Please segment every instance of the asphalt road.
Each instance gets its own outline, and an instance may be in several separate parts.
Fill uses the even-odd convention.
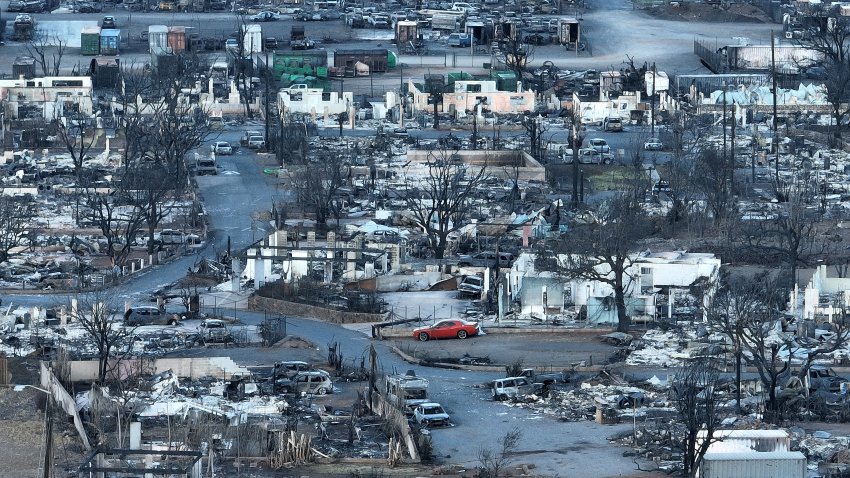
[[[503,375],[497,372],[472,372],[415,366],[404,362],[389,349],[394,342],[374,342],[380,369],[387,373],[402,373],[410,369],[430,381],[429,392],[431,398],[443,405],[452,418],[453,427],[433,430],[432,435],[438,460],[445,463],[457,463],[472,467],[478,464],[477,453],[482,447],[495,449],[497,440],[516,426],[523,431],[523,437],[515,453],[515,463],[534,463],[536,473],[547,476],[573,477],[578,476],[611,477],[650,476],[636,470],[631,459],[622,457],[622,449],[608,443],[607,438],[616,432],[631,429],[629,424],[604,426],[589,422],[562,422],[492,400],[489,391],[479,386]],[[290,334],[306,338],[322,347],[326,344],[338,342],[345,360],[358,367],[362,356],[368,358],[369,347],[373,342],[363,334],[331,324],[304,318],[289,318],[286,327]],[[235,360],[246,365],[267,364],[280,359],[278,350],[232,349],[226,349]],[[260,313],[248,313],[239,311],[240,320],[250,324],[259,324],[265,317]]]
[[[630,425],[602,426],[585,422],[565,423],[493,402],[485,389],[474,387],[494,378],[500,374],[424,368],[406,364],[390,352],[386,343],[377,342],[376,347],[384,371],[414,370],[430,380],[433,397],[447,408],[457,426],[433,432],[437,454],[447,462],[474,465],[479,447],[495,447],[498,439],[515,426],[523,429],[524,435],[517,453],[518,461],[534,462],[538,473],[562,476],[639,476],[632,461],[622,456],[622,450],[608,444],[606,437],[618,430],[630,429]],[[202,257],[210,257],[225,248],[229,237],[235,250],[241,249],[263,235],[268,225],[252,219],[252,214],[270,209],[272,203],[284,196],[274,180],[261,172],[268,165],[255,154],[244,152],[218,158],[222,168],[219,175],[199,178],[198,185],[208,214],[210,228],[207,246],[197,253],[140,274],[112,291],[116,299],[146,300],[148,293],[180,278],[188,268]],[[550,59],[561,67],[572,69],[619,67],[627,55],[635,55],[638,62],[655,60],[661,68],[680,73],[705,72],[691,52],[693,38],[714,38],[719,29],[717,24],[667,22],[633,10],[625,0],[593,0],[584,16],[584,27],[594,55],[571,56],[558,47],[544,47],[536,51],[533,65]],[[151,24],[196,26],[201,36],[226,35],[236,27],[235,19],[229,14],[127,13],[120,12],[106,13],[117,17],[120,28],[129,33],[129,50],[121,56],[125,62],[148,57],[137,34]],[[357,361],[366,353],[371,342],[365,335],[338,326],[307,319],[295,318],[290,321],[289,332],[320,344],[339,341],[344,356]],[[722,29],[725,42],[736,36],[745,36],[760,40],[766,39],[770,24],[723,24]],[[599,134],[615,149],[631,147],[646,131],[636,128],[621,134]],[[346,38],[349,33],[336,22],[308,23],[308,35],[322,39],[327,31]],[[399,84],[399,71],[360,81],[362,85],[387,89]],[[40,21],[99,20],[102,14],[36,15]],[[263,25],[266,36],[287,39],[291,23],[283,21]],[[5,298],[7,303],[32,304],[54,303],[62,297],[22,296]],[[21,45],[10,43],[0,49],[0,60],[9,65],[14,57],[22,54]],[[440,56],[435,56],[436,65],[414,64],[406,69],[408,75],[439,68]],[[259,127],[228,128],[220,135],[221,140],[236,141],[242,131]],[[356,42],[345,46],[389,46],[386,40]],[[240,312],[240,318],[247,323],[258,323],[264,316]],[[66,66],[91,60],[71,53]],[[412,136],[435,137],[438,133],[418,130]],[[368,135],[371,131],[355,130],[345,134]],[[555,138],[565,137],[566,132],[555,130]]]
[[[770,30],[778,26],[759,23],[732,23],[680,22],[657,19],[640,10],[635,10],[628,0],[589,0],[587,9],[580,15],[583,30],[582,37],[591,47],[578,55],[557,45],[537,46],[529,65],[536,66],[551,60],[556,66],[572,70],[621,68],[627,57],[633,57],[637,65],[655,61],[660,70],[679,74],[708,72],[693,53],[693,39],[714,40],[720,45],[737,42],[736,38],[748,38],[756,42],[768,42]],[[121,8],[100,14],[51,13],[34,15],[38,22],[86,21],[97,22],[105,15],[114,15],[125,39],[120,57],[126,62],[149,62],[146,44],[138,35],[151,24],[194,27],[201,37],[225,37],[238,27],[237,17],[229,12],[198,13],[156,12],[131,12]],[[288,40],[291,26],[297,23],[305,25],[307,35],[321,42],[320,47],[333,51],[343,45],[347,48],[396,48],[391,44],[392,30],[348,29],[342,21],[300,22],[283,20],[262,23],[263,35]],[[430,42],[429,49],[434,53],[426,57],[402,56],[400,62],[406,65],[407,75],[420,75],[430,71],[483,70],[483,63],[492,61],[487,54],[470,54],[469,49],[452,49],[440,40]],[[364,83],[379,91],[397,87],[401,71],[397,70],[352,82],[362,87]],[[81,57],[77,51],[66,52],[65,68],[87,64],[92,57]],[[5,48],[0,48],[0,58],[13,59],[23,53],[16,42],[8,42]],[[15,14],[5,12],[9,2],[2,0],[3,19],[12,20]]]
[[[499,373],[460,371],[419,367],[405,363],[390,351],[388,342],[375,342],[381,369],[387,372],[402,372],[411,369],[431,381],[431,397],[445,406],[452,417],[455,427],[432,431],[434,444],[441,461],[476,466],[479,447],[495,447],[497,440],[514,427],[522,428],[524,435],[516,454],[518,462],[535,463],[537,472],[553,476],[581,476],[591,469],[597,477],[631,476],[637,473],[631,460],[622,457],[622,450],[608,444],[607,437],[616,431],[629,429],[629,425],[601,426],[586,422],[564,423],[492,401],[487,390],[476,386],[498,377]],[[258,230],[251,230],[252,213],[268,210],[273,202],[286,194],[277,188],[276,182],[261,171],[268,166],[255,153],[244,151],[236,154],[218,157],[222,167],[218,175],[198,178],[198,184],[209,218],[209,244],[196,254],[150,270],[113,289],[116,300],[130,299],[136,302],[146,301],[149,293],[183,276],[187,268],[202,257],[210,257],[225,247],[229,236],[234,249],[243,248],[260,237],[267,224],[260,222]],[[321,345],[339,341],[344,357],[359,364],[360,357],[367,356],[371,340],[363,334],[339,326],[305,318],[290,318],[287,331]],[[227,349],[227,354],[247,364],[273,362],[277,357],[265,357],[257,349]],[[4,303],[36,305],[61,301],[61,296],[34,296],[4,296]],[[220,140],[237,141],[241,131],[258,127],[247,125],[238,129],[230,128],[219,136]],[[239,319],[248,324],[260,324],[265,314],[238,311]]]

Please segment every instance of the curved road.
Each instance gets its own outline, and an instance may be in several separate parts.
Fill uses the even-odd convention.
[[[487,390],[475,386],[496,378],[500,374],[417,367],[405,363],[394,354],[387,342],[375,342],[381,368],[388,372],[412,369],[430,380],[432,397],[446,407],[456,425],[451,428],[436,430],[432,434],[436,453],[442,462],[475,466],[480,447],[496,448],[498,439],[515,426],[523,430],[523,439],[517,451],[516,462],[536,464],[536,472],[556,476],[582,476],[593,470],[592,475],[602,477],[631,476],[636,469],[631,460],[622,457],[622,450],[607,443],[607,437],[616,430],[629,429],[629,425],[601,426],[588,422],[564,423],[492,401]],[[258,230],[251,230],[251,213],[270,210],[272,203],[285,195],[275,180],[261,171],[272,164],[244,150],[232,156],[219,156],[219,175],[196,178],[209,219],[209,237],[206,245],[196,253],[136,275],[113,289],[115,301],[145,302],[151,292],[182,277],[190,266],[203,257],[211,257],[225,248],[229,236],[234,250],[244,248],[264,234],[269,224],[261,222]],[[361,356],[366,356],[372,340],[363,334],[339,326],[305,318],[293,318],[288,323],[289,332],[321,345],[339,341],[343,356],[358,363]],[[6,304],[43,305],[48,296],[52,304],[65,299],[62,295],[5,296]],[[220,140],[237,141],[243,130],[262,128],[254,124],[237,128],[229,128],[218,136]],[[239,311],[240,319],[249,324],[258,324],[264,319],[264,314]]]

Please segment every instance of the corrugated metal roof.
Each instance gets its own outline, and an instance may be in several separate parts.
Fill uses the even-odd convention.
[[[722,437],[737,438],[753,438],[776,437],[788,437],[788,432],[784,430],[779,429],[775,430],[719,430],[715,431],[714,436],[716,438]],[[682,252],[667,253],[675,255],[673,257],[680,257],[685,254],[683,250]],[[704,437],[706,433],[704,431],[700,431],[697,437]],[[663,253],[655,253],[659,256]]]
[[[750,452],[710,452],[706,453],[703,459],[709,461],[737,461],[760,460],[806,460],[805,456],[800,452],[760,452],[752,451]]]

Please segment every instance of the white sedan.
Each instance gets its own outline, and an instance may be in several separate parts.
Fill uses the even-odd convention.
[[[255,22],[262,22],[275,21],[279,19],[279,15],[276,13],[268,11],[262,11],[255,15],[250,18],[250,21]]]
[[[663,148],[663,144],[659,138],[653,138],[648,139],[644,144],[644,149],[647,151],[661,151]]]
[[[233,153],[233,149],[231,145],[227,142],[222,141],[218,141],[211,145],[211,151],[218,155],[229,155]]]
[[[605,139],[598,138],[594,138],[589,141],[591,149],[595,150],[600,153],[610,153],[610,147]]]
[[[439,403],[428,402],[417,406],[414,412],[414,419],[420,426],[448,426],[450,423],[450,419],[448,415]]]

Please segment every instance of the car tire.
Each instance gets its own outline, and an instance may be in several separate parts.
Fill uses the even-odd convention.
[[[457,332],[457,337],[460,339],[466,339],[468,335],[468,334],[465,330],[461,330]]]
[[[170,326],[174,326],[178,325],[178,320],[173,318],[171,319],[170,319],[168,323]]]
[[[505,401],[508,399],[507,395],[503,394],[500,394],[495,397],[497,401]]]
[[[321,387],[317,389],[316,394],[319,395],[325,395],[329,392],[328,391],[325,387]]]
[[[424,342],[428,341],[430,338],[428,334],[424,332],[420,332],[418,336],[419,341]]]

